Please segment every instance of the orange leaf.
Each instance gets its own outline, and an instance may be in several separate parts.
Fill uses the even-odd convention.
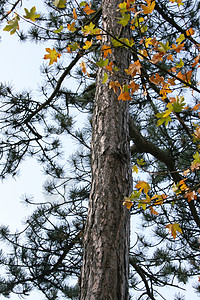
[[[76,21],[77,19],[76,9],[74,7],[73,12],[73,17]]]
[[[197,196],[195,191],[191,191],[187,193],[183,196],[188,199],[188,202],[193,201],[191,200],[197,199]]]
[[[140,74],[141,74],[141,65],[138,59],[135,63],[134,61],[134,64],[130,64],[128,69],[125,69],[125,72],[128,74],[126,75],[131,75],[133,78],[137,73]]]
[[[88,72],[86,70],[86,63],[83,61],[79,64],[81,68],[83,73],[88,75],[89,76]]]
[[[117,93],[117,87],[121,87],[120,88],[122,92],[122,88],[118,81],[111,81],[109,84],[109,89],[113,88],[114,92]]]
[[[180,228],[178,223],[175,223],[171,224],[166,225],[166,228],[170,229],[169,230],[169,231],[173,237],[175,239],[177,235],[177,231],[178,232],[182,233],[182,229]]]
[[[180,51],[184,50],[184,44],[186,43],[181,43],[183,44],[180,44],[177,46],[173,44],[172,45],[172,49],[178,53],[180,53]]]
[[[193,28],[190,28],[190,29],[186,31],[186,35],[189,36],[193,35],[195,32]]]
[[[87,15],[89,15],[95,12],[95,11],[91,9],[91,5],[90,7],[86,2],[85,8],[83,9]]]
[[[138,188],[140,193],[142,192],[142,189],[146,195],[150,189],[150,187],[148,183],[144,181],[138,181],[138,182],[135,187]]]
[[[76,28],[73,26],[75,26],[75,22],[70,23],[72,24],[67,24],[67,26],[68,30],[72,32],[76,31]]]
[[[46,51],[50,54],[46,54],[44,57],[44,59],[50,59],[49,64],[50,65],[54,63],[55,62],[57,62],[57,58],[60,58],[61,54],[57,52],[53,47],[52,51],[50,48],[46,48]]]
[[[143,9],[142,13],[147,14],[153,13],[152,12],[154,9],[155,5],[155,1],[154,0],[151,4],[151,0],[149,1],[147,1],[148,6],[145,6],[141,4],[142,9]]]
[[[111,55],[112,51],[111,49],[110,46],[103,45],[102,50],[104,53],[104,58],[106,58],[110,52]]]
[[[120,100],[124,101],[131,100],[133,99],[131,98],[129,92],[123,92],[119,95],[118,100]]]
[[[133,204],[131,200],[129,198],[125,197],[125,202],[124,200],[123,205],[127,207],[127,209],[130,209]]]
[[[129,89],[131,89],[131,95],[137,91],[139,89],[139,85],[137,84],[132,80],[132,82],[131,80],[128,86]]]
[[[149,61],[155,64],[159,62],[160,61],[162,61],[162,57],[166,54],[164,52],[161,52],[154,54],[151,60]]]
[[[152,206],[150,206],[150,210],[151,214],[156,215],[160,214],[157,212],[157,210],[156,212]]]
[[[112,66],[115,64],[112,62],[110,62],[109,65],[105,66],[105,67],[108,71],[112,71]]]

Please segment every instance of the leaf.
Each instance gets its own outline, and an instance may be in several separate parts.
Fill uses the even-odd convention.
[[[133,80],[129,82],[128,88],[131,89],[131,95],[137,91],[138,91],[139,87],[138,83],[137,85]]]
[[[108,65],[108,59],[102,60],[104,59],[100,59],[100,61],[96,63],[99,67],[103,68],[104,66]]]
[[[155,6],[155,2],[154,0],[151,4],[151,0],[149,1],[147,1],[148,6],[143,5],[141,4],[142,9],[143,9],[142,13],[147,14],[149,14],[153,12]]]
[[[146,202],[143,201],[145,200],[141,200],[140,202],[139,200],[138,207],[138,208],[142,207],[144,211],[145,209],[146,211]]]
[[[94,30],[95,26],[95,23],[94,25],[91,21],[89,25],[85,25],[84,28],[82,28],[83,33],[86,34],[91,34],[95,33],[95,28]]]
[[[138,168],[135,164],[132,168],[133,172],[134,174],[134,172],[138,173]]]
[[[199,163],[200,163],[200,155],[197,151],[193,156],[194,160],[192,163],[192,164]]]
[[[55,30],[54,29],[54,33],[60,33],[64,28],[62,24],[59,29]]]
[[[110,81],[109,84],[109,89],[113,88],[114,92],[117,93],[117,87],[118,87],[122,90],[121,86],[118,81]]]
[[[186,35],[182,34],[178,37],[180,38],[177,38],[176,43],[177,41],[178,45],[182,43],[182,42],[185,38],[185,36]]]
[[[158,47],[158,49],[160,52],[164,52],[164,53],[168,51],[170,49],[169,42],[168,40],[164,45],[162,42],[159,42],[160,47]]]
[[[46,48],[46,51],[50,54],[46,54],[44,57],[44,59],[50,59],[49,64],[50,65],[54,63],[55,62],[57,62],[57,58],[60,58],[61,56],[61,54],[57,52],[53,47],[52,51],[50,48]]]
[[[189,203],[191,201],[198,198],[197,197],[197,196],[195,191],[191,191],[186,193],[185,192],[184,198],[187,198]]]
[[[17,30],[19,30],[19,25],[18,21],[21,19],[19,17],[16,13],[15,16],[12,20],[8,21],[7,20],[8,26],[7,24],[3,30],[6,31],[10,31],[10,35],[14,34],[16,31]]]
[[[74,44],[69,44],[67,48],[69,50],[70,49],[69,53],[71,51],[75,51],[79,48],[79,44],[76,42],[72,43]]]
[[[175,239],[177,235],[177,232],[182,233],[182,229],[180,228],[178,223],[175,223],[171,224],[166,225],[166,228],[170,229],[169,230],[169,231],[173,237]]]
[[[133,78],[137,73],[140,74],[141,74],[141,65],[139,61],[140,60],[138,60],[133,63],[135,64],[130,64],[128,69],[125,69],[125,72],[128,74],[126,75],[131,75]]]
[[[105,67],[108,71],[112,71],[114,63],[112,62],[111,62],[106,66]]]
[[[24,8],[26,15],[23,16],[27,19],[33,20],[31,21],[35,22],[36,21],[34,20],[38,18],[42,15],[34,13],[36,12],[36,8],[35,6],[31,8],[29,12],[28,9]]]
[[[109,46],[103,45],[101,50],[102,50],[104,54],[104,58],[106,58],[108,55],[109,54],[113,53],[112,52],[111,47]]]
[[[184,50],[184,44],[186,43],[181,43],[183,44],[180,44],[177,46],[173,44],[172,45],[172,49],[178,53],[180,53],[180,51]]]
[[[194,35],[195,32],[193,28],[190,28],[190,29],[186,31],[186,35],[189,36]]]
[[[151,214],[155,215],[159,215],[160,214],[156,211],[154,209],[151,205],[150,208],[150,210]]]
[[[119,95],[118,100],[127,101],[128,100],[132,100],[132,99],[128,91],[124,92],[123,92]]]
[[[83,73],[86,74],[87,73],[86,68],[86,63],[83,61],[80,63],[79,64],[81,68]]]
[[[66,0],[57,0],[53,1],[53,3],[56,7],[61,8],[65,8],[66,7],[65,3],[66,5]]]
[[[117,18],[121,21],[118,21],[117,23],[122,25],[124,27],[127,25],[130,19],[130,14],[122,13],[122,18]]]
[[[91,5],[90,7],[86,2],[85,7],[84,9],[83,9],[87,15],[89,15],[95,12],[95,11],[91,9]]]
[[[176,68],[182,68],[184,65],[184,63],[181,58],[180,61],[177,65],[176,63]]]
[[[76,21],[77,19],[77,17],[76,10],[77,9],[73,8],[73,17]]]
[[[141,159],[137,159],[137,163],[140,167],[141,166],[146,164],[143,158]]]
[[[133,204],[131,200],[129,199],[131,198],[125,197],[125,202],[124,200],[123,205],[127,207],[127,209],[130,209]]]
[[[108,78],[108,74],[106,73],[105,72],[103,78],[102,82],[103,84],[106,83],[106,82]]]
[[[73,26],[75,26],[75,22],[70,23],[72,24],[67,24],[67,26],[68,30],[72,32],[76,31],[76,28]]]
[[[175,101],[172,102],[173,106],[173,111],[179,113],[185,108],[183,107],[187,104],[183,101],[185,101],[184,96],[179,96],[181,97],[176,96]]]
[[[120,12],[123,13],[127,12],[127,3],[125,2],[123,2],[119,4],[118,7],[120,8]]]
[[[142,190],[146,195],[150,189],[150,187],[148,183],[144,181],[138,181],[138,182],[135,187],[140,190],[139,191],[141,194]]]
[[[90,41],[86,40],[88,41],[85,41],[85,46],[84,44],[83,49],[87,50],[88,49],[90,48],[93,42],[92,40]]]

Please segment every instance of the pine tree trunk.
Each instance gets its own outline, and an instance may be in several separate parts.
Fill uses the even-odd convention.
[[[81,300],[124,300],[128,299],[129,250],[130,222],[130,218],[128,210],[123,205],[123,201],[124,197],[130,194],[132,183],[130,157],[129,126],[129,106],[127,102],[122,102],[117,100],[118,96],[109,87],[109,83],[102,84],[104,71],[99,69],[96,87],[95,106],[93,115],[92,150],[92,186],[90,195],[88,216],[85,230],[84,243],[85,250],[84,254],[81,281]],[[102,8],[103,26],[105,31],[117,36],[129,37],[129,32],[120,25],[116,23],[119,16],[116,11],[120,2],[116,0],[106,0],[102,2]],[[117,47],[108,58],[115,63],[119,69],[118,75],[122,78],[112,78],[109,74],[109,80],[118,80],[123,82],[124,69],[128,67],[129,63],[129,55],[126,49]],[[102,44],[110,45],[110,38],[107,34],[103,39]]]

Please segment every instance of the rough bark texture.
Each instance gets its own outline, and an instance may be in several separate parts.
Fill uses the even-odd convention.
[[[130,218],[128,210],[123,205],[123,199],[130,194],[132,182],[131,174],[130,153],[129,130],[129,107],[127,102],[122,102],[117,100],[117,95],[108,87],[108,83],[102,85],[103,70],[99,70],[96,87],[95,105],[93,118],[92,147],[92,185],[89,203],[89,208],[84,239],[84,244],[85,250],[83,260],[81,283],[81,300],[104,300],[108,299],[117,300],[124,300],[128,299],[129,248],[130,222]],[[102,4],[103,25],[105,30],[116,36],[129,37],[127,32],[121,26],[116,24],[117,19],[116,10],[120,1],[112,0],[104,0]],[[117,48],[113,52],[110,58],[118,65],[120,78],[112,78],[110,74],[109,80],[125,80],[121,77],[124,73],[124,69],[128,67],[129,63],[129,59],[128,50]],[[110,45],[110,36],[104,36],[103,40],[103,44]]]

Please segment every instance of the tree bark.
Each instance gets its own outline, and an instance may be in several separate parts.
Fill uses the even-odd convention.
[[[118,95],[109,89],[109,82],[103,84],[102,81],[104,72],[101,68],[98,73],[96,86],[95,105],[93,116],[93,125],[91,146],[92,150],[91,165],[92,163],[92,184],[89,202],[89,207],[84,238],[84,251],[81,282],[81,300],[104,300],[108,299],[117,300],[117,299],[124,300],[128,299],[129,251],[130,221],[129,211],[123,205],[123,199],[131,193],[132,185],[130,154],[129,127],[129,106],[127,102],[118,101]],[[116,23],[119,16],[116,11],[120,2],[116,0],[104,0],[102,3],[102,17],[103,27],[106,33],[110,33],[115,36],[120,36],[120,33],[124,37],[129,38],[129,30]],[[110,74],[109,80],[117,80],[123,82],[124,69],[128,67],[130,58],[128,52],[125,48],[115,48],[109,58],[116,64],[119,69],[117,78]],[[102,44],[111,45],[109,34],[107,34],[103,37]]]

